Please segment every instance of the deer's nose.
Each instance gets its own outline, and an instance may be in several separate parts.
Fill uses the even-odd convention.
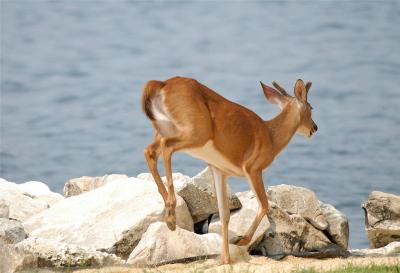
[[[318,127],[314,122],[313,127],[314,131],[316,132],[318,129]]]

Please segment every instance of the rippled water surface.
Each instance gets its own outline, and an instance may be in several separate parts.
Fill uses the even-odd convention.
[[[308,98],[314,107],[313,116],[320,129],[312,140],[296,136],[285,151],[264,174],[265,185],[285,183],[308,187],[316,192],[320,200],[334,204],[350,218],[352,247],[366,247],[368,243],[363,227],[363,214],[360,205],[372,189],[400,194],[400,53],[400,3],[395,1],[345,1],[221,2],[161,2],[151,3],[118,1],[114,3],[103,1],[2,1],[1,5],[1,111],[0,176],[12,181],[40,180],[48,183],[53,190],[60,192],[66,179],[86,175],[94,176],[109,173],[123,173],[134,175],[147,170],[142,154],[143,149],[151,140],[152,128],[140,110],[141,88],[148,79],[165,79],[177,75],[193,77],[230,99],[247,106],[267,120],[277,114],[277,109],[266,101],[259,85],[259,80],[266,82],[277,80],[290,91],[297,77],[314,81]],[[173,169],[191,175],[201,170],[206,164],[179,153],[173,160]],[[245,180],[232,179],[231,185],[235,191],[248,190],[248,184]]]

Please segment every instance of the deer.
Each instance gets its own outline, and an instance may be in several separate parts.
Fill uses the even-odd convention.
[[[263,180],[262,173],[284,149],[296,133],[309,138],[319,129],[312,118],[312,108],[308,101],[307,96],[312,83],[308,81],[305,85],[301,78],[297,80],[294,87],[294,96],[289,95],[287,91],[275,81],[271,82],[274,87],[266,85],[260,81],[262,89],[267,100],[280,108],[280,113],[270,120],[264,120],[250,109],[229,100],[194,79],[182,77],[174,77],[164,81],[151,80],[145,84],[142,95],[142,108],[145,114],[150,120],[154,129],[154,137],[152,143],[144,149],[144,155],[159,192],[164,202],[164,218],[169,230],[176,230],[176,217],[175,213],[176,199],[172,177],[171,158],[174,153],[180,151],[206,162],[211,170],[217,201],[219,215],[222,225],[222,248],[220,258],[220,264],[227,264],[231,262],[229,252],[229,242],[242,246],[248,245],[261,221],[268,213],[268,200]],[[228,241],[228,227],[230,216],[227,183],[227,179],[231,176],[245,177],[258,200],[259,208],[256,216],[245,234],[231,242]],[[164,185],[157,168],[157,163],[160,156],[163,157],[166,179]]]

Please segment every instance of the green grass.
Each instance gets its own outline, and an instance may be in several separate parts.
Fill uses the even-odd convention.
[[[324,271],[324,273],[400,273],[400,265],[372,265],[370,266],[347,266],[346,268],[333,270],[331,271]],[[306,269],[308,270],[304,270],[296,272],[297,273],[317,273],[321,272],[313,269]]]

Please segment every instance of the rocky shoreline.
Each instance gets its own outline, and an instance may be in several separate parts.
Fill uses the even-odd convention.
[[[142,174],[130,178],[125,175],[108,175],[101,177],[82,177],[66,181],[63,195],[53,192],[42,182],[29,182],[19,185],[0,178],[0,272],[14,272],[35,268],[71,268],[117,266],[148,267],[218,258],[221,246],[220,227],[216,197],[213,191],[211,173],[206,169],[194,177],[189,177],[179,173],[173,175],[177,198],[177,229],[171,232],[163,221],[164,205],[150,174]],[[347,217],[331,205],[322,203],[312,190],[283,184],[269,187],[267,191],[270,202],[269,216],[262,221],[249,245],[245,247],[230,245],[231,256],[235,263],[245,263],[260,255],[278,260],[290,256],[313,258],[394,256],[400,255],[400,196],[374,191],[362,206],[366,214],[366,228],[372,249],[348,250],[349,229]],[[233,242],[245,232],[258,210],[257,200],[251,191],[230,194],[231,219],[229,225],[229,236]]]

